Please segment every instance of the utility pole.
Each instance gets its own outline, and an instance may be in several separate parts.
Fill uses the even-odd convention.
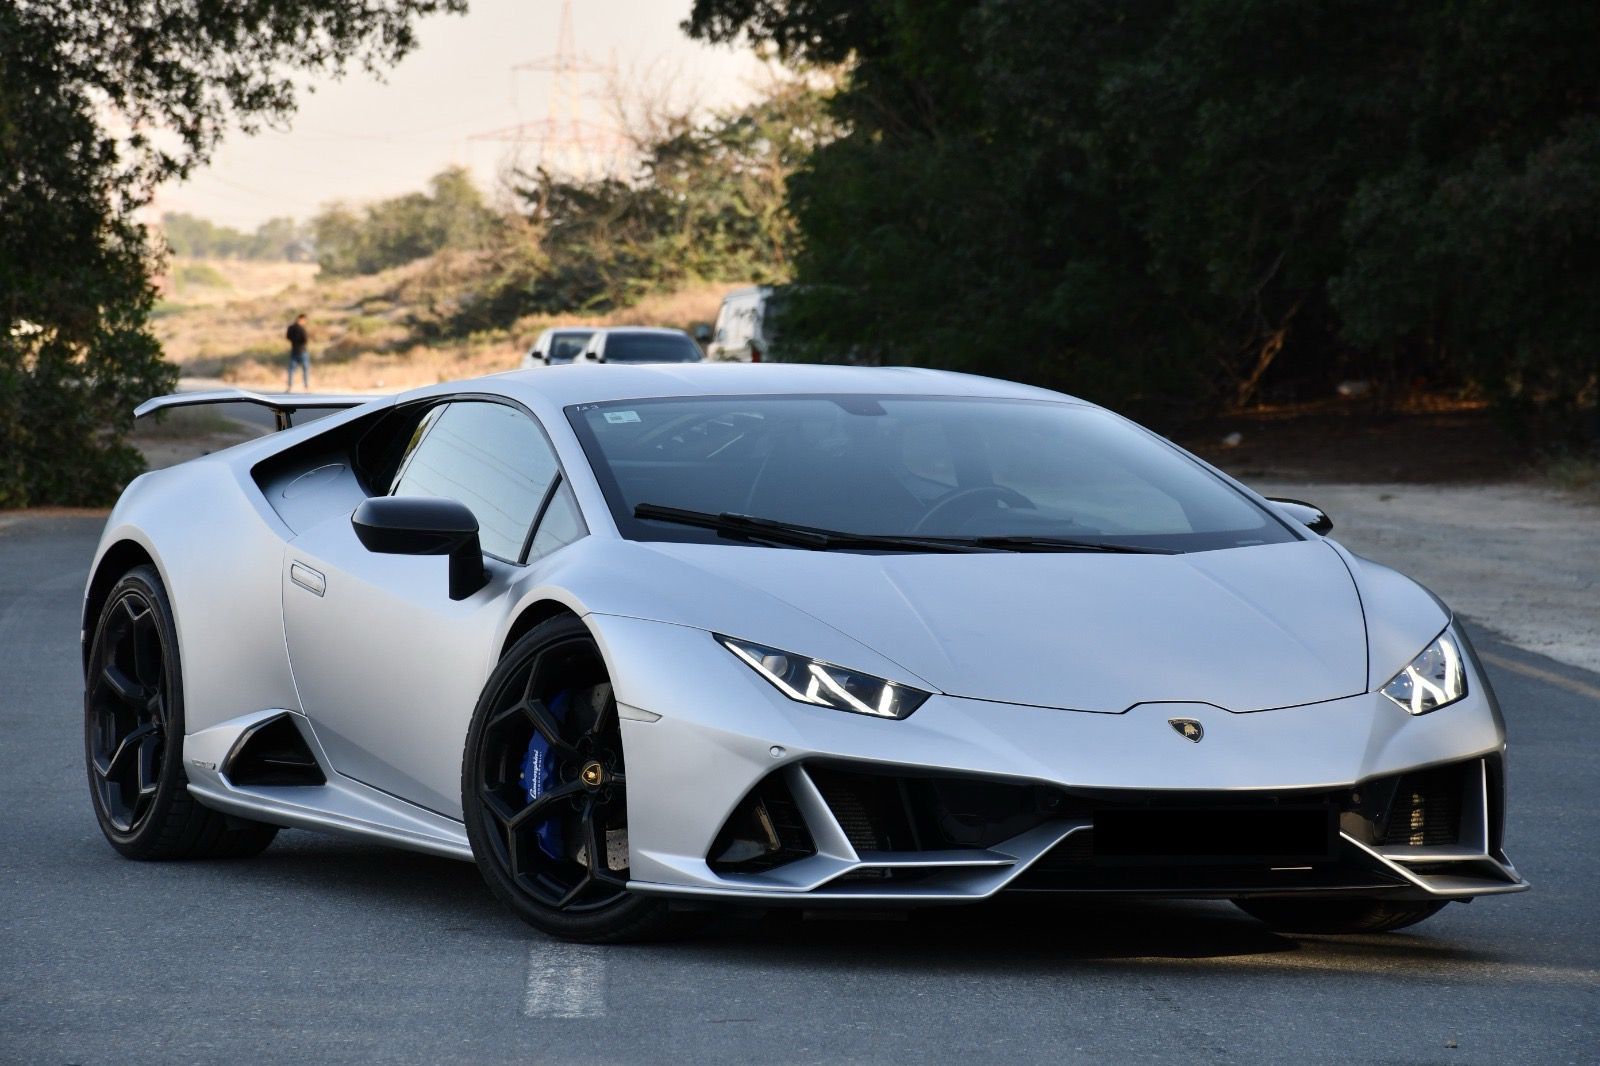
[[[514,157],[519,161],[530,146],[536,151],[535,165],[566,178],[591,178],[604,170],[623,143],[621,137],[608,126],[586,120],[583,115],[582,79],[587,76],[612,74],[614,68],[579,55],[575,42],[571,0],[562,0],[555,53],[513,65],[512,75],[527,71],[548,73],[552,77],[545,119],[521,123],[473,135],[469,139],[511,143]]]

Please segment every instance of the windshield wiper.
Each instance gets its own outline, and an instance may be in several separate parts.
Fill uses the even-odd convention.
[[[999,544],[989,546],[967,541],[853,533],[792,524],[775,520],[729,512],[715,513],[683,509],[652,503],[640,503],[633,510],[634,517],[710,529],[726,536],[771,546],[795,547],[818,550],[874,549],[967,553],[1013,550]]]
[[[1017,535],[983,536],[958,541],[979,546],[1017,551],[1091,551],[1127,554],[1153,554],[1168,555],[1183,554],[1179,549],[1089,541],[1045,536]]]

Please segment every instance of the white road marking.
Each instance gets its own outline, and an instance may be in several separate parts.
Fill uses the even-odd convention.
[[[528,956],[528,973],[523,1006],[524,1016],[536,1018],[598,1018],[606,1015],[606,966],[603,950],[592,946],[544,941],[530,944]]]

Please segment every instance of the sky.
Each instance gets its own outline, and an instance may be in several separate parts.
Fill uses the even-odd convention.
[[[467,166],[489,188],[512,154],[513,144],[473,136],[527,122],[541,122],[550,114],[552,74],[535,71],[513,72],[514,65],[549,57],[555,52],[562,0],[472,0],[466,16],[430,18],[419,23],[418,47],[380,80],[356,68],[341,79],[311,78],[303,82],[298,112],[281,128],[248,136],[233,130],[203,169],[160,190],[154,213],[181,211],[248,231],[270,217],[289,216],[305,221],[329,201],[360,203],[422,189],[430,176],[452,163]],[[745,49],[705,46],[686,37],[679,28],[692,0],[573,0],[573,33],[579,56],[616,69],[631,92],[663,93],[713,109],[749,100],[761,76],[761,63]],[[578,79],[584,120],[599,124],[605,117],[606,76],[593,74]]]

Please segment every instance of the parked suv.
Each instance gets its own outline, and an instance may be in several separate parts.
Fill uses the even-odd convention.
[[[581,355],[595,330],[586,328],[546,328],[522,359],[521,369],[570,363]]]

